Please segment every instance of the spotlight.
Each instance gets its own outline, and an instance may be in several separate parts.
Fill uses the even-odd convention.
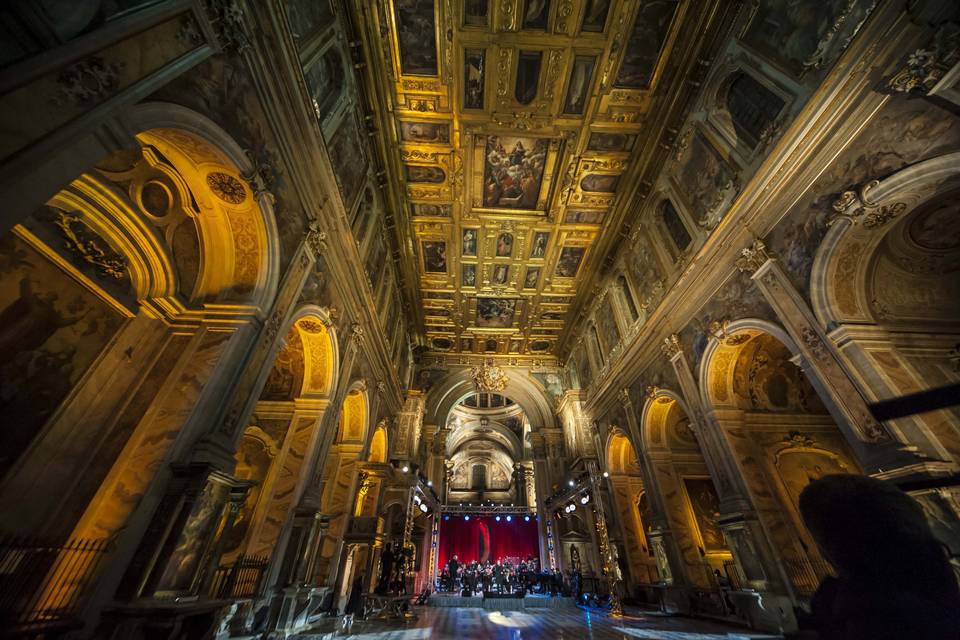
[[[428,480],[427,485],[430,487],[434,486],[433,485],[432,481],[433,480],[429,481]]]
[[[468,515],[464,515],[464,519],[465,521],[469,521],[470,520],[470,516]]]
[[[574,479],[573,481],[572,479],[568,481],[569,486],[573,487],[575,484]],[[404,471],[406,471],[406,467],[405,466]]]
[[[424,503],[420,503],[419,508],[421,512],[426,513],[427,513],[428,509],[427,505]]]
[[[529,522],[530,520],[530,516],[525,514],[524,519],[525,522]]]
[[[496,523],[501,521],[501,516],[497,515],[495,518]]]
[[[446,521],[449,521],[450,517],[449,515],[444,515],[443,519]]]
[[[610,477],[609,476],[609,472],[605,471],[603,473],[603,477],[606,478]]]
[[[506,521],[509,522],[511,522],[512,518],[511,514],[506,516]]]
[[[405,473],[409,472],[409,466],[406,465],[402,467],[402,472]]]
[[[414,498],[414,502],[416,505],[420,505],[422,503],[422,499],[419,495],[415,495]]]
[[[590,500],[590,496],[589,494],[585,494],[581,497],[580,502],[583,506],[584,505],[588,504]]]

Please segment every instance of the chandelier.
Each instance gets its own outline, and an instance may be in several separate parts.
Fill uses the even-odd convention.
[[[472,369],[471,374],[478,391],[491,392],[502,392],[506,387],[508,380],[506,373],[500,368],[488,362],[484,362],[479,366]]]

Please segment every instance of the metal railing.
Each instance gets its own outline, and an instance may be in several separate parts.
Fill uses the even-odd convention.
[[[815,592],[823,578],[834,574],[833,569],[829,563],[823,560],[784,560],[784,566],[792,584],[799,595],[808,596]]]
[[[0,628],[42,628],[79,625],[78,615],[90,585],[104,559],[111,549],[110,541],[99,539],[73,539],[61,544],[34,538],[5,536],[0,538]]]
[[[224,600],[255,597],[260,594],[263,579],[269,564],[269,558],[265,556],[254,556],[248,557],[241,555],[234,563],[219,567],[215,572],[210,591],[210,597]]]

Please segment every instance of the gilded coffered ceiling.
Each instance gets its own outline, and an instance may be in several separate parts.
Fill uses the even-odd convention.
[[[419,320],[429,350],[504,355],[545,354],[554,351],[577,296],[589,295],[584,286],[603,263],[597,249],[604,234],[615,234],[636,184],[644,146],[651,143],[648,118],[671,55],[678,50],[678,35],[697,7],[684,0],[521,0],[483,1],[385,0],[357,10],[377,74],[376,107],[391,130],[382,132],[389,154],[387,187],[393,191],[403,245],[409,256],[406,278],[415,279],[419,288]]]

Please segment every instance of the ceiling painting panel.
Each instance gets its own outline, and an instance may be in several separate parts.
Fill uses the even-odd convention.
[[[548,354],[555,349],[578,296],[589,295],[584,284],[598,272],[602,257],[591,252],[602,234],[613,233],[636,184],[637,164],[651,132],[643,128],[659,83],[691,3],[681,0],[463,0],[382,0],[359,8],[368,51],[383,57],[377,64],[387,70],[377,90],[389,99],[377,102],[391,128],[390,188],[396,189],[403,245],[419,271],[402,276],[416,282],[422,303],[419,318],[428,350],[503,356]]]

